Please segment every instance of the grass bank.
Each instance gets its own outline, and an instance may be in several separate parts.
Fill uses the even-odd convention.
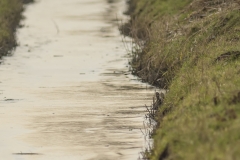
[[[143,80],[160,87],[168,89],[163,105],[159,107],[156,117],[158,124],[157,129],[154,135],[154,143],[153,150],[147,155],[149,159],[157,160],[166,159],[194,159],[231,160],[240,158],[240,58],[240,0],[130,0],[131,20],[124,30],[125,34],[130,34],[138,45],[133,49],[132,58],[133,73],[139,76]]]
[[[5,55],[9,54],[13,48],[17,45],[15,38],[15,36],[16,28],[18,27],[20,19],[22,18],[21,13],[22,12],[24,8],[24,4],[32,2],[34,0],[0,0],[0,58]]]

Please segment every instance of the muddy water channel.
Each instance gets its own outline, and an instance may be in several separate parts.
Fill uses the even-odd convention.
[[[23,28],[19,29],[17,34],[19,45],[11,56],[2,59],[0,69],[0,159],[11,160],[108,160],[118,159],[123,160],[137,159],[139,152],[143,150],[144,144],[144,137],[140,130],[143,126],[145,103],[150,103],[154,89],[137,81],[128,73],[128,58],[118,30],[116,17],[120,17],[125,8],[124,0],[118,1],[96,0],[40,0],[28,6],[24,13]]]

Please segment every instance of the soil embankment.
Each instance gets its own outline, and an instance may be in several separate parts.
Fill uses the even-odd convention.
[[[15,37],[16,28],[19,26],[20,19],[22,18],[21,13],[22,12],[24,8],[24,4],[29,3],[34,1],[32,0],[1,0],[0,3],[0,47],[0,58],[5,55],[9,54],[13,48],[17,45]]]
[[[240,102],[240,4],[239,0],[222,0],[218,1],[208,0],[171,0],[167,1],[163,0],[131,0],[131,21],[125,27],[131,26],[131,28],[124,28],[125,32],[135,38],[138,48],[133,48],[133,57],[132,61],[133,73],[139,76],[143,80],[155,85],[169,90],[166,96],[164,103],[160,108],[156,119],[158,122],[158,128],[154,136],[154,148],[146,156],[151,159],[235,159],[239,157],[240,141],[239,133],[240,127],[240,109],[239,111]]]

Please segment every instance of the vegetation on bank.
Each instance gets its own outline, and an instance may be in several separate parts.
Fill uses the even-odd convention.
[[[34,0],[0,0],[0,58],[5,55],[9,54],[13,48],[17,45],[15,38],[15,33],[16,29],[19,24],[20,19],[22,18],[21,13],[23,10],[23,4],[32,2]]]
[[[140,77],[145,81],[168,90],[163,105],[159,107],[159,110],[156,118],[158,125],[154,135],[154,143],[153,150],[147,155],[149,159],[157,160],[162,159],[194,159],[231,160],[240,158],[240,51],[240,0],[129,0],[131,12],[131,22],[122,30],[126,34],[130,34],[138,45],[133,50],[133,58],[132,63],[133,73]]]

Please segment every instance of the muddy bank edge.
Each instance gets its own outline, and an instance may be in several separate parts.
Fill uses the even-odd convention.
[[[22,17],[21,14],[24,9],[24,6],[25,4],[33,2],[35,0],[1,0],[0,3],[0,48],[0,58],[3,56],[10,54],[12,50],[16,47],[17,43],[16,42],[15,31],[16,33],[16,28],[19,27],[19,23]]]
[[[146,158],[155,160],[168,159],[236,159],[240,156],[240,118],[240,19],[240,0],[219,0],[221,1],[205,0],[129,0],[130,10],[128,13],[132,16],[130,22],[124,26],[123,31],[133,37],[138,45],[138,48],[133,47],[132,62],[133,73],[149,83],[169,90],[162,106],[160,106],[156,119],[158,123],[157,129],[154,134],[154,145],[152,150],[146,153]]]

